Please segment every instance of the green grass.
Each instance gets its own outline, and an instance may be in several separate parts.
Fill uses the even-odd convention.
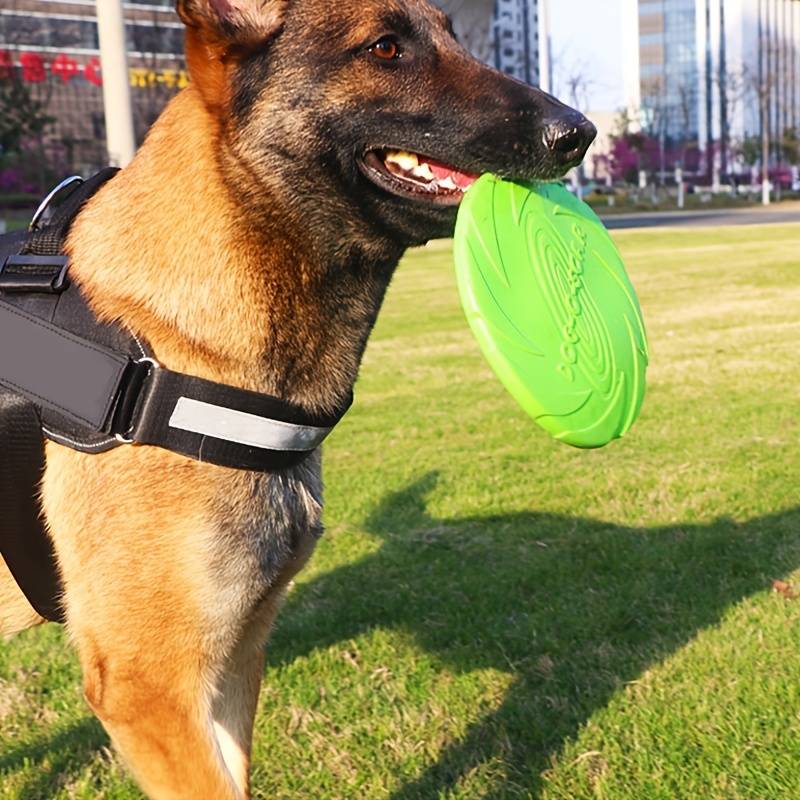
[[[648,322],[652,351],[649,392],[642,418],[627,439],[599,452],[576,452],[552,441],[520,412],[487,370],[461,316],[447,247],[440,243],[411,255],[400,269],[365,362],[356,406],[327,446],[327,536],[290,596],[272,642],[255,734],[255,798],[450,800],[515,798],[637,800],[776,800],[800,795],[800,605],[770,591],[773,578],[791,579],[800,565],[800,226],[630,233],[618,236]],[[29,632],[0,648],[0,798],[135,798],[140,796],[81,700],[78,667],[58,628]]]
[[[28,227],[28,222],[24,220],[14,219],[10,219],[6,221],[6,231],[11,232],[24,229]]]

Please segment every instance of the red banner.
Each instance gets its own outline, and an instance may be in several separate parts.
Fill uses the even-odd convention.
[[[58,54],[49,63],[38,53],[24,52],[19,55],[19,62],[15,63],[13,54],[6,50],[0,50],[0,79],[7,79],[11,77],[11,71],[18,66],[21,71],[22,81],[29,83],[44,83],[47,79],[48,73],[66,84],[79,77],[98,87],[102,85],[102,72],[99,57],[92,57],[86,64],[81,64],[74,58],[66,54]],[[161,86],[172,89],[181,89],[188,85],[189,77],[187,71],[170,68],[156,70],[135,67],[129,70],[130,85],[135,88],[153,88]]]
[[[52,74],[59,77],[66,84],[81,72],[77,61],[64,54],[59,54],[53,61],[50,67]]]
[[[0,50],[0,79],[8,79],[11,77],[11,73],[14,67],[14,63],[11,55],[9,52]]]
[[[47,76],[45,64],[41,56],[34,53],[22,53],[20,56],[20,64],[22,68],[22,77],[23,81],[33,83],[41,83],[45,81]]]

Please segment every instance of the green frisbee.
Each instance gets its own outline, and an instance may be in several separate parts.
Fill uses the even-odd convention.
[[[594,211],[559,184],[523,185],[484,175],[469,189],[461,205],[455,234],[455,253],[458,284],[467,319],[485,357],[507,390],[536,422],[558,440],[579,448],[598,448],[624,435],[637,419],[644,399],[648,349],[646,334],[639,303],[616,246]]]

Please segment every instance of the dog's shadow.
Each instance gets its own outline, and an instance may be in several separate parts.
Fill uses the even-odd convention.
[[[679,525],[647,530],[626,528],[587,519],[531,513],[440,521],[428,516],[425,502],[437,479],[430,474],[404,490],[388,496],[367,519],[366,528],[384,541],[379,552],[299,586],[290,596],[270,648],[269,665],[285,664],[316,649],[347,641],[375,627],[411,632],[420,647],[456,673],[492,668],[512,674],[514,680],[500,708],[474,724],[462,739],[446,747],[436,763],[392,795],[392,800],[425,800],[446,795],[467,773],[494,758],[502,760],[509,785],[497,785],[486,797],[504,797],[512,784],[535,794],[541,786],[542,774],[568,738],[625,683],[687,642],[702,628],[716,623],[729,605],[770,586],[770,581],[799,566],[800,508],[740,524],[724,518],[708,525]]]

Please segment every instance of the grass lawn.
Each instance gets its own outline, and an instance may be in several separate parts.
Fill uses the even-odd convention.
[[[28,227],[28,221],[15,219],[6,220],[6,232],[11,232],[24,229]]]
[[[552,441],[519,411],[485,367],[459,309],[447,244],[439,243],[411,255],[401,267],[367,355],[356,406],[327,446],[327,537],[290,596],[272,643],[255,735],[255,798],[402,800],[537,798],[544,800],[780,800],[800,797],[800,603],[770,590],[774,579],[800,580],[800,228],[800,226],[617,234],[648,322],[652,354],[649,392],[642,418],[627,439],[599,452],[578,452]],[[77,665],[59,629],[50,626],[0,645],[0,798],[140,798],[82,700]]]

